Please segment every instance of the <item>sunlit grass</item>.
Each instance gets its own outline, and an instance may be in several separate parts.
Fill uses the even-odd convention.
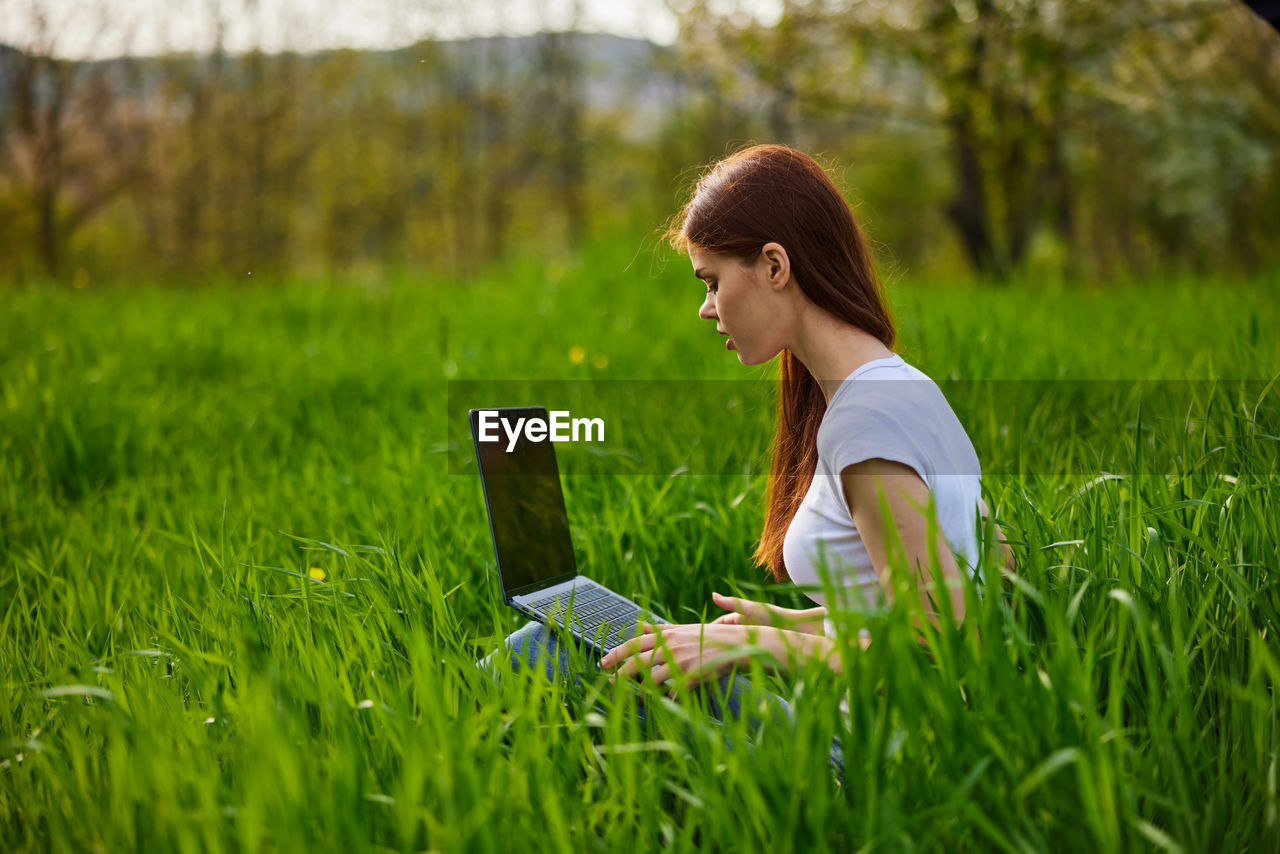
[[[876,640],[835,678],[814,666],[787,680],[751,675],[792,703],[796,722],[748,736],[741,723],[713,726],[692,700],[673,704],[642,688],[652,723],[642,729],[628,709],[634,694],[591,678],[573,690],[490,676],[474,664],[520,622],[497,598],[479,483],[447,472],[446,380],[457,378],[735,379],[765,375],[741,367],[696,313],[700,289],[678,262],[655,274],[628,249],[600,248],[549,278],[533,264],[470,283],[398,281],[385,290],[135,291],[11,292],[0,320],[0,830],[7,849],[651,850],[660,846],[725,850],[1275,850],[1280,844],[1277,792],[1280,493],[1275,462],[1277,340],[1274,278],[1247,283],[1187,282],[1091,293],[898,285],[893,291],[905,357],[938,379],[1252,379],[1254,400],[1224,398],[1169,456],[1178,470],[1014,474],[983,479],[987,499],[1019,558],[1014,578],[986,566],[984,593],[970,587],[965,627],[916,639],[907,598],[891,608],[841,616],[849,637],[866,625]],[[764,584],[749,559],[764,500],[759,459],[735,476],[640,475],[565,479],[578,558],[594,577],[683,622],[713,615],[713,588],[798,605],[797,594]],[[765,448],[770,411],[726,412],[707,434]],[[1050,402],[1018,410],[1022,423],[974,413],[970,431],[1044,430]],[[834,734],[844,742],[845,783],[837,785],[826,760]],[[1088,448],[1055,437],[1053,463],[1077,459]]]

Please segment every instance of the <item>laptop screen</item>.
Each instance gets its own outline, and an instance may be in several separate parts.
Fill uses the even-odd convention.
[[[566,509],[553,445],[550,441],[532,442],[522,433],[511,448],[508,436],[499,431],[499,441],[480,442],[479,438],[478,411],[473,409],[470,418],[504,595],[508,598],[573,577],[576,570]],[[512,424],[518,419],[532,417],[548,419],[545,408],[487,409]]]

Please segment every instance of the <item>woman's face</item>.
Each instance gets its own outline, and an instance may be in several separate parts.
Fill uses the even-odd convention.
[[[778,294],[770,287],[767,270],[768,260],[762,256],[759,262],[750,264],[731,256],[691,247],[690,254],[695,276],[703,280],[707,287],[705,299],[699,311],[699,317],[716,321],[717,332],[728,336],[725,348],[737,351],[740,362],[746,365],[760,364],[773,358],[783,347],[780,334]]]

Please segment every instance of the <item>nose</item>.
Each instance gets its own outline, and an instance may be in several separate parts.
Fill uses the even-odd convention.
[[[718,318],[715,303],[715,294],[708,292],[703,303],[699,309],[698,316],[703,319],[713,320]]]

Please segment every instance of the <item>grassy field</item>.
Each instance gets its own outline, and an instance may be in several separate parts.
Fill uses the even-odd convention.
[[[1190,280],[1100,290],[892,283],[903,356],[937,379],[1027,381],[1047,399],[1066,380],[1255,380],[1236,389],[1200,383],[1212,405],[1183,424],[1157,464],[1053,472],[1054,451],[1028,472],[984,477],[984,494],[1019,558],[1009,597],[992,571],[964,626],[914,640],[908,596],[891,608],[841,616],[846,629],[868,626],[876,640],[836,677],[812,666],[785,680],[755,670],[754,680],[790,700],[797,719],[747,738],[740,723],[714,727],[692,698],[671,704],[649,689],[650,729],[627,713],[632,691],[590,681],[579,691],[488,676],[472,663],[520,623],[497,599],[479,482],[450,468],[449,379],[741,380],[762,389],[768,369],[743,369],[697,312],[702,290],[683,264],[605,248],[551,263],[514,265],[466,285],[405,277],[371,286],[192,289],[115,288],[5,293],[0,320],[0,848],[7,850],[557,850],[1207,851],[1280,850],[1277,784],[1280,743],[1280,471],[1277,467],[1277,277],[1242,283]],[[711,441],[733,443],[741,471],[713,476],[651,473],[565,478],[578,558],[593,576],[682,621],[713,614],[712,589],[799,604],[797,592],[766,584],[748,560],[762,511],[769,408],[756,399],[693,425]],[[1084,441],[1031,403],[964,416],[979,449],[1013,435],[1043,435],[1054,448]],[[844,741],[846,779],[838,786],[825,761],[833,734]],[[1091,413],[1095,430],[1143,429],[1119,413]],[[669,456],[681,431],[655,429],[649,442]],[[650,423],[681,422],[688,413],[658,410]]]

